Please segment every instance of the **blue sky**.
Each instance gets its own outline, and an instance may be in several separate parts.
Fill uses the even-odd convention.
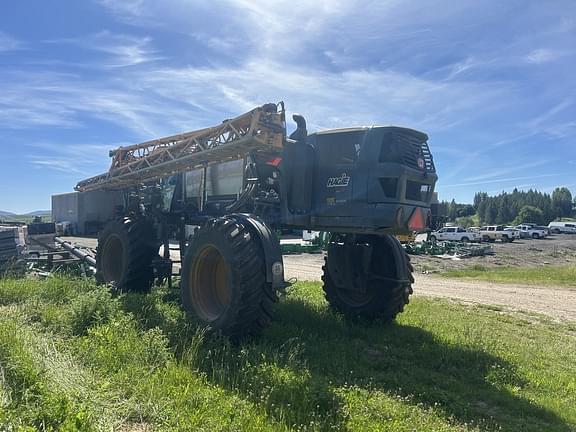
[[[549,192],[557,186],[566,186],[576,193],[576,2],[572,0],[396,1],[307,1],[231,0],[210,2],[186,0],[97,0],[91,1],[21,0],[1,2],[0,11],[0,210],[19,212],[50,208],[50,194],[71,191],[78,180],[108,169],[108,148],[214,124],[266,102],[284,100],[289,111],[303,113],[309,121],[309,130],[356,125],[402,125],[428,132],[440,179],[437,188],[442,199],[470,202],[476,191],[498,192],[515,188],[536,188]]]

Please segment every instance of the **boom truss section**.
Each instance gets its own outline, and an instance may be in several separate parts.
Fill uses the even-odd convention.
[[[79,182],[74,189],[81,192],[104,189],[111,190],[129,188],[181,172],[242,157],[251,152],[260,150],[275,151],[281,150],[284,144],[286,134],[284,105],[281,101],[279,104],[265,104],[233,119],[224,121],[221,125],[158,139],[109,151],[113,161],[108,172]]]

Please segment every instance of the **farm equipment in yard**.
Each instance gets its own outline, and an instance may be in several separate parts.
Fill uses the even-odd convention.
[[[393,235],[424,230],[430,219],[429,207],[437,176],[425,134],[411,129],[396,127],[363,127],[329,130],[308,135],[304,117],[293,115],[298,128],[287,138],[284,104],[266,104],[217,126],[163,138],[111,151],[112,163],[109,172],[78,182],[76,191],[122,190],[125,202],[115,220],[109,222],[99,234],[96,263],[98,281],[111,284],[122,290],[148,291],[154,281],[169,279],[172,273],[169,239],[178,240],[181,258],[180,285],[183,308],[210,327],[234,338],[256,333],[270,323],[277,294],[286,287],[281,250],[274,230],[309,230],[329,232],[322,287],[331,307],[350,317],[378,318],[389,321],[402,311],[412,292],[412,268],[408,256]]]
[[[48,277],[53,274],[62,274],[80,277],[93,277],[95,272],[96,262],[91,251],[86,251],[59,237],[55,237],[52,235],[33,235],[28,237],[29,244],[23,252],[21,262],[25,265],[27,273],[37,277]]]
[[[0,277],[5,273],[9,273],[12,268],[13,264],[17,259],[18,255],[18,251],[17,246],[15,239],[15,233],[13,229],[6,230],[0,230]]]

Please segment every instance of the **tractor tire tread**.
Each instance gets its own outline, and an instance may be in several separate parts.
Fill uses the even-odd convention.
[[[407,254],[398,241],[390,236],[384,236],[377,240],[385,242],[395,260],[399,261],[396,266],[396,274],[386,276],[397,278],[399,282],[379,281],[371,281],[370,288],[375,294],[369,303],[359,306],[349,304],[339,294],[339,289],[332,280],[328,272],[328,262],[329,256],[325,257],[325,264],[322,268],[323,272],[322,279],[325,298],[333,309],[352,319],[361,317],[370,320],[378,319],[387,322],[394,320],[396,316],[404,310],[404,306],[409,303],[409,298],[413,291],[412,287],[413,279],[412,273],[413,269]]]
[[[147,292],[151,289],[153,278],[152,259],[157,253],[157,248],[153,239],[153,233],[151,224],[142,219],[137,219],[125,218],[121,221],[116,221],[109,223],[99,235],[98,244],[103,245],[109,235],[114,234],[119,236],[122,240],[126,249],[126,266],[124,274],[120,281],[114,281],[115,288],[122,291],[143,292]],[[97,265],[96,278],[99,283],[105,283],[111,281],[106,281],[101,269],[102,251],[102,247],[98,246],[96,257]]]
[[[225,239],[230,249],[231,259],[229,263],[232,280],[232,289],[237,291],[236,302],[232,304],[224,319],[217,324],[208,323],[208,329],[218,331],[234,340],[257,334],[271,323],[273,305],[277,300],[277,296],[265,277],[266,272],[263,248],[257,235],[232,215],[227,215],[210,221],[200,230],[193,241],[183,262],[183,267],[192,265],[194,252],[214,236]],[[194,316],[192,297],[185,288],[188,281],[189,270],[183,269],[183,275],[181,292],[185,309]]]

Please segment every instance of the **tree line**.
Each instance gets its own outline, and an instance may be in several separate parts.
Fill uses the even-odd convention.
[[[458,218],[463,218],[462,223],[469,226],[474,223],[472,216],[477,214],[480,225],[493,224],[516,224],[528,222],[545,225],[556,219],[575,215],[576,197],[572,197],[570,190],[564,187],[559,187],[554,190],[552,194],[543,193],[536,190],[520,191],[515,189],[510,193],[504,192],[494,196],[490,196],[485,192],[479,192],[475,194],[473,204],[458,204],[453,200],[446,204],[448,220],[454,221]]]

